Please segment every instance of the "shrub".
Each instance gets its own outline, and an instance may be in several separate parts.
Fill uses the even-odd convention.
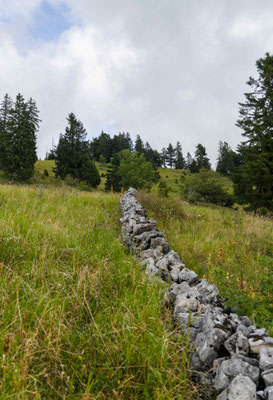
[[[170,189],[167,184],[166,182],[162,181],[161,180],[158,186],[158,195],[162,197],[169,197],[169,193]]]
[[[228,207],[231,207],[233,203],[233,198],[231,194],[227,192],[225,187],[226,183],[226,179],[222,177],[219,173],[209,170],[202,168],[199,173],[192,174],[188,174],[185,178],[184,176],[182,181],[183,185],[183,194],[187,200],[193,203],[196,202],[206,202]]]

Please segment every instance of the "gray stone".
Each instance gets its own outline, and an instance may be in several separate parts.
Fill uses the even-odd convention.
[[[175,315],[181,312],[187,312],[191,310],[192,311],[197,312],[199,308],[199,303],[197,295],[197,293],[194,289],[190,288],[187,292],[181,293],[177,295],[175,303],[174,313]]]
[[[265,396],[264,391],[259,391],[255,394],[257,395],[257,400],[264,400],[265,398]]]
[[[268,400],[273,400],[273,386],[270,386],[266,388],[264,392],[265,396],[265,399]]]
[[[240,374],[247,376],[256,384],[258,384],[259,376],[259,368],[252,365],[240,358],[236,355],[234,355],[228,360],[226,360],[221,363],[219,368],[216,370],[216,374],[214,382],[214,386],[217,391],[222,391],[228,386],[230,381],[235,377]]]
[[[237,354],[248,355],[249,351],[249,345],[248,340],[242,333],[238,338],[236,342],[236,352]]]
[[[240,326],[239,324],[236,330],[236,332],[241,332],[246,338],[248,334],[248,329],[244,324],[240,324]]]
[[[192,285],[198,281],[199,279],[198,275],[193,271],[186,268],[184,268],[179,274],[179,280],[181,281],[185,281],[190,285]]]
[[[254,354],[259,354],[260,350],[265,347],[268,347],[265,343],[263,339],[249,338],[248,340],[250,348],[250,352]]]
[[[218,328],[215,328],[206,334],[197,334],[197,340],[195,341],[196,351],[199,357],[203,363],[210,367],[217,358],[218,356],[218,352],[220,348],[227,338],[228,333]]]
[[[217,287],[215,285],[211,284],[205,279],[201,279],[199,283],[197,284],[196,288],[199,294],[199,299],[200,303],[205,304],[216,304],[218,300],[219,291]]]
[[[146,276],[150,276],[159,275],[160,273],[159,269],[155,267],[155,264],[153,259],[151,258],[147,260],[151,260],[147,263],[145,271]]]
[[[152,248],[154,249],[159,247],[161,251],[165,254],[169,252],[170,251],[170,247],[168,243],[163,238],[159,237],[151,239],[150,248]]]
[[[236,332],[236,333],[232,335],[225,341],[224,345],[226,349],[227,349],[230,354],[235,354],[236,352],[236,343],[239,336],[242,335],[240,332]]]
[[[189,313],[183,312],[185,313],[178,313],[176,317],[177,321],[178,321],[179,325],[183,327],[183,329],[187,329],[189,320]]]
[[[159,248],[151,249],[151,248],[140,252],[139,255],[140,260],[144,260],[148,258],[152,258],[156,261],[157,261],[163,257],[163,255],[160,250]]]
[[[240,374],[234,378],[226,389],[221,394],[217,396],[217,400],[256,400],[256,386],[251,379],[247,376],[245,376]]]
[[[178,282],[179,280],[180,267],[176,266],[172,266],[174,267],[171,267],[170,274],[171,278],[174,282]]]
[[[259,364],[261,369],[264,370],[273,369],[273,348],[261,348],[259,355]]]
[[[267,330],[265,328],[262,328],[253,330],[252,331],[249,335],[249,338],[258,338],[256,339],[264,338],[264,336],[267,336]]]
[[[261,375],[264,381],[266,387],[273,386],[273,369],[268,369],[270,370],[263,371]]]
[[[241,322],[244,326],[249,327],[251,325],[251,321],[249,317],[245,316],[241,316],[240,318]]]
[[[246,337],[245,338],[241,332],[236,332],[228,338],[224,344],[225,348],[229,351],[230,354],[235,354],[235,353],[239,354],[248,355],[249,351],[249,345],[248,340]]]

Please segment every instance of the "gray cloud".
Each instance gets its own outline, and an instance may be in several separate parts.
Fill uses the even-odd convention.
[[[139,134],[153,146],[159,149],[171,142],[181,141],[184,152],[193,152],[198,141],[206,146],[209,156],[215,161],[219,140],[226,140],[234,149],[241,139],[240,132],[234,125],[238,115],[238,101],[243,100],[243,94],[247,89],[245,83],[250,75],[255,75],[255,61],[271,49],[273,41],[273,7],[271,1],[263,0],[222,1],[150,0],[133,1],[123,0],[103,0],[99,2],[94,0],[48,0],[48,4],[54,7],[64,3],[69,11],[66,15],[70,27],[53,40],[47,42],[29,35],[29,29],[41,4],[42,0],[25,0],[23,6],[21,0],[3,1],[0,6],[0,97],[7,92],[13,96],[20,90],[26,97],[34,96],[41,111],[42,124],[39,135],[39,155],[43,156],[51,146],[52,137],[57,144],[59,133],[64,131],[67,114],[72,111],[82,120],[91,137],[99,134],[102,129],[110,133],[129,131],[133,137]]]

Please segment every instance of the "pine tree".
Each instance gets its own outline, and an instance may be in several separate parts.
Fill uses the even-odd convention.
[[[239,152],[242,158],[243,164],[233,177],[235,194],[240,202],[248,203],[252,209],[263,207],[273,210],[273,84],[273,56],[266,52],[265,57],[257,60],[256,64],[257,70],[259,75],[257,79],[250,77],[247,83],[250,88],[249,92],[244,94],[246,98],[245,103],[239,103],[239,118],[235,124],[243,130],[243,135],[247,140],[239,146]]]
[[[121,180],[121,176],[118,171],[120,163],[120,158],[118,154],[116,153],[112,159],[110,168],[107,170],[105,186],[105,190],[109,191],[113,189],[113,191],[118,192],[120,192],[122,188]]]
[[[175,168],[178,169],[183,169],[185,166],[185,160],[183,156],[182,149],[182,147],[179,141],[178,141],[175,148]]]
[[[81,121],[77,119],[73,113],[70,113],[67,119],[68,124],[65,130],[65,134],[60,136],[59,142],[55,152],[56,156],[56,168],[54,169],[56,177],[58,176],[63,180],[68,175],[80,181],[86,181],[90,186],[95,187],[99,186],[100,180],[99,172],[91,158],[89,146],[86,140],[86,131]]]
[[[161,153],[162,163],[165,169],[167,166],[167,152],[166,148],[162,148]]]
[[[135,143],[135,151],[139,153],[140,154],[145,153],[145,147],[143,142],[140,136],[141,135],[137,135]]]
[[[223,175],[230,177],[232,173],[234,173],[238,165],[239,159],[240,156],[231,149],[227,142],[224,142],[220,141],[219,144],[216,171],[222,174]]]
[[[7,155],[8,148],[7,147],[7,143],[9,139],[9,135],[8,124],[10,120],[10,116],[13,105],[12,99],[6,94],[2,103],[1,102],[0,115],[0,168],[4,168],[5,170],[5,164],[9,165],[8,164]]]
[[[21,180],[28,179],[31,177],[34,171],[34,165],[37,159],[36,150],[36,134],[38,130],[40,121],[39,118],[39,112],[35,102],[31,97],[27,103],[26,103],[22,95],[18,93],[14,107],[9,109],[8,116],[6,123],[5,134],[5,138],[2,143],[5,149],[5,154],[2,158],[2,167],[5,172],[13,176],[13,178]]]
[[[193,160],[193,159],[190,153],[188,151],[186,158],[185,165],[185,169],[189,170],[192,162]]]
[[[207,156],[206,150],[204,146],[203,145],[199,143],[196,147],[195,156],[195,160],[197,164],[198,171],[197,172],[202,168],[211,169],[211,167],[209,159]]]
[[[169,143],[169,144],[166,151],[167,161],[168,166],[172,169],[175,163],[175,151],[171,143]]]

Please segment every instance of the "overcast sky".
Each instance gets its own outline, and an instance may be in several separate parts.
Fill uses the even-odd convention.
[[[210,159],[215,162],[219,140],[226,141],[235,149],[241,138],[241,132],[235,125],[238,114],[238,102],[244,100],[243,93],[249,89],[245,83],[250,75],[256,76],[255,62],[267,52],[272,53],[273,37],[273,0],[55,0],[0,0],[0,101],[6,92],[14,98],[19,91],[26,98],[33,97],[37,103],[42,121],[38,137],[38,155],[43,158],[47,149],[51,149],[52,139],[57,144],[60,133],[65,131],[67,113],[74,112],[83,123],[90,139],[103,130],[111,135],[121,131],[129,132],[134,140],[137,133],[153,147],[159,150],[170,142],[181,141],[184,154],[189,151],[193,155],[197,142],[205,145]]]

